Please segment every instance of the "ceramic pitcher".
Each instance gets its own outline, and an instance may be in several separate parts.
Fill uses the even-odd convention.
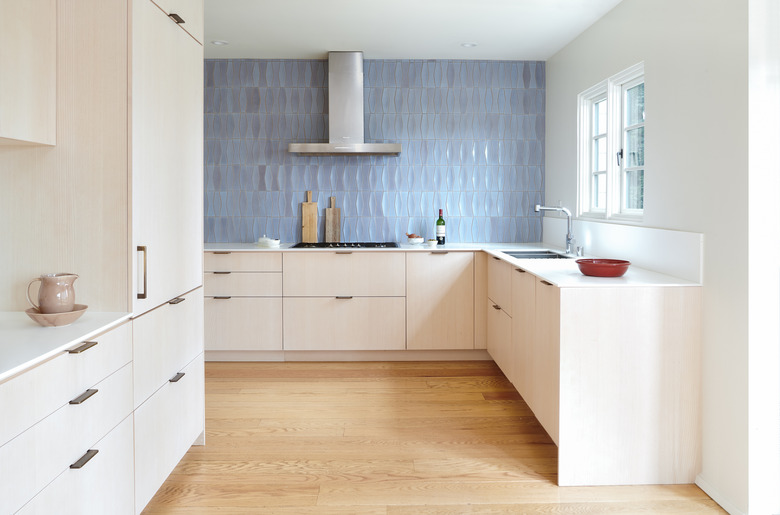
[[[27,290],[27,299],[30,304],[44,314],[61,313],[73,311],[75,303],[75,294],[73,283],[80,276],[70,273],[51,273],[42,275],[38,278],[33,279],[28,285]],[[30,286],[37,281],[41,282],[38,293],[38,305],[30,298]]]

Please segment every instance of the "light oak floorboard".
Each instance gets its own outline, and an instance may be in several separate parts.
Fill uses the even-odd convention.
[[[493,362],[206,363],[206,446],[193,446],[145,510],[146,514],[219,514],[331,515],[590,514],[670,513],[674,514],[725,513],[695,485],[668,485],[558,488],[557,484],[557,449],[511,384]]]

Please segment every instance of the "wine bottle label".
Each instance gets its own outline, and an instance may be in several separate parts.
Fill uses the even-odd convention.
[[[437,225],[436,228],[436,234],[437,238],[444,237],[445,237],[445,226],[443,225]]]

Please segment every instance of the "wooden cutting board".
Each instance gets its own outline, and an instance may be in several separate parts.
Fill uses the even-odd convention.
[[[340,208],[336,207],[336,197],[330,197],[330,207],[325,208],[325,242],[340,242]]]
[[[318,217],[317,202],[312,202],[312,191],[306,191],[306,202],[301,203],[302,211],[302,242],[311,243],[318,241],[317,227],[318,223]]]

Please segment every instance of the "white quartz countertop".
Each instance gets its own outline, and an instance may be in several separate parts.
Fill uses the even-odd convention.
[[[575,259],[516,259],[502,252],[513,250],[552,250],[563,252],[562,248],[536,242],[534,243],[452,243],[432,248],[422,245],[412,245],[403,243],[397,248],[378,248],[366,249],[348,248],[347,250],[361,252],[458,251],[484,251],[488,254],[503,260],[559,287],[642,287],[651,286],[658,287],[701,286],[697,283],[631,265],[624,276],[616,278],[594,277],[584,275],[580,272]],[[206,243],[205,252],[278,251],[331,252],[339,248],[307,249],[291,249],[292,243],[282,243],[279,248],[262,248],[253,243]],[[582,257],[608,257],[586,255]]]
[[[72,324],[59,327],[41,327],[28,317],[26,313],[20,312],[0,312],[0,382],[72,348],[78,344],[118,325],[131,317],[131,313],[111,312],[87,312]]]

